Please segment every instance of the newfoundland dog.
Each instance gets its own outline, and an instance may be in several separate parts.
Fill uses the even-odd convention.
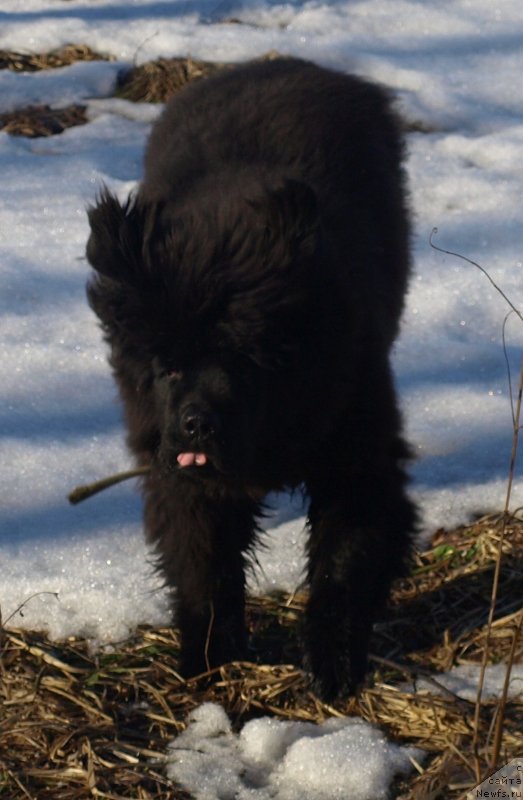
[[[385,91],[372,83],[288,57],[231,68],[187,87],[171,100],[153,129],[145,155],[145,174],[137,193],[123,203],[105,190],[89,213],[91,232],[86,253],[94,272],[88,287],[89,302],[101,321],[111,353],[110,360],[125,408],[129,445],[139,465],[151,465],[144,482],[146,532],[168,586],[176,587],[176,617],[182,636],[181,673],[187,677],[246,655],[245,569],[258,534],[266,493],[302,485],[309,499],[307,548],[309,597],[303,631],[306,662],[321,697],[329,699],[355,690],[365,676],[370,630],[387,599],[391,583],[404,569],[415,525],[415,511],[405,492],[408,450],[403,440],[388,355],[397,332],[409,270],[409,226],[404,187],[401,127]]]

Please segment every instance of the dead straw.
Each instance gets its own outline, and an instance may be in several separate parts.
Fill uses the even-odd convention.
[[[68,66],[78,61],[87,61],[104,60],[109,61],[116,60],[111,56],[98,53],[85,44],[70,44],[44,53],[40,53],[0,50],[0,69],[6,69],[17,72],[31,72],[59,68]]]
[[[53,108],[48,105],[39,105],[20,108],[13,111],[0,113],[0,130],[15,136],[24,136],[30,138],[46,137],[59,134],[69,128],[84,124],[88,121],[85,106],[78,104],[74,104],[63,108]]]
[[[155,61],[136,66],[121,75],[117,92],[117,96],[135,102],[164,102],[179,91],[190,82],[203,78],[219,70],[224,68],[225,64],[201,61],[190,58],[161,58]]]
[[[472,744],[476,729],[484,746],[482,771],[493,756],[490,731],[496,703],[483,702],[476,723],[474,704],[438,689],[438,672],[458,663],[481,663],[486,639],[491,585],[500,539],[498,517],[487,517],[448,533],[438,532],[431,548],[418,554],[412,575],[396,584],[387,617],[377,628],[372,648],[375,661],[374,683],[355,697],[327,706],[314,695],[307,675],[298,666],[301,658],[300,627],[307,596],[304,592],[248,598],[247,611],[252,661],[230,664],[187,682],[177,674],[179,643],[176,629],[140,627],[128,640],[109,644],[94,652],[91,643],[78,637],[51,643],[43,633],[5,627],[0,662],[0,787],[11,800],[24,798],[80,800],[95,797],[156,799],[190,797],[165,779],[162,766],[168,742],[184,729],[191,710],[205,701],[221,703],[238,727],[254,715],[269,714],[281,719],[320,722],[332,716],[357,715],[384,728],[395,741],[419,745],[429,754],[419,773],[397,787],[397,796],[410,800],[440,788],[444,798],[455,798],[475,782]],[[490,633],[489,663],[510,659],[523,663],[523,644],[518,636],[520,615],[514,604],[523,594],[523,520],[510,518],[502,543],[506,566],[499,578],[499,598]],[[523,753],[523,698],[506,700],[500,747],[504,758]],[[417,689],[417,681],[429,675],[430,689]]]
[[[229,68],[233,65],[226,62],[211,62],[181,57],[183,58],[162,58],[136,66],[121,75],[117,92],[117,96],[136,102],[165,102],[189,83],[209,76],[219,71]],[[280,55],[275,51],[270,51],[261,56],[259,60],[272,60]]]

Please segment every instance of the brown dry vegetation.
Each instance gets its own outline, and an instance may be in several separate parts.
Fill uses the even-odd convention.
[[[133,68],[121,76],[117,92],[117,96],[136,102],[164,102],[191,81],[198,80],[224,68],[224,64],[200,61],[189,58],[161,58],[152,62],[148,62]]]
[[[62,108],[52,108],[47,105],[29,106],[4,113],[0,113],[0,130],[13,135],[33,138],[50,136],[58,134],[71,127],[84,124],[88,121],[86,114],[86,107],[80,104],[75,104]]]
[[[161,58],[121,72],[115,96],[135,102],[164,102],[191,81],[203,78],[228,66],[224,63],[216,63],[186,58]],[[76,104],[63,108],[54,108],[44,105],[20,108],[0,115],[0,129],[15,136],[38,137],[55,135],[72,126],[87,123],[86,107]],[[70,45],[47,53],[34,54],[0,50],[0,68],[20,72],[31,72],[67,66],[79,60],[115,60],[109,56],[98,54],[85,45]],[[277,54],[269,52],[262,58],[272,58]]]
[[[43,634],[9,628],[3,630],[0,660],[0,795],[15,800],[26,798],[73,800],[88,798],[187,798],[187,794],[167,781],[161,767],[168,742],[185,727],[190,710],[207,700],[221,703],[238,727],[254,715],[268,714],[278,718],[320,722],[333,715],[355,715],[380,725],[397,742],[416,744],[429,753],[418,774],[395,788],[396,796],[408,800],[430,797],[459,798],[466,787],[474,784],[474,705],[438,688],[438,673],[458,663],[481,663],[493,572],[499,540],[499,520],[489,517],[450,533],[438,532],[433,548],[417,555],[412,575],[395,586],[387,620],[379,626],[373,646],[374,682],[357,697],[328,707],[312,693],[307,676],[293,664],[299,663],[299,626],[306,595],[251,598],[247,609],[254,657],[262,663],[235,663],[186,683],[177,674],[178,639],[176,630],[141,628],[128,640],[91,654],[88,642],[78,639],[52,644]],[[504,537],[504,559],[497,612],[491,635],[489,662],[506,661],[514,644],[523,593],[523,520],[513,519]],[[507,705],[501,753],[504,762],[523,753],[523,702],[522,698]],[[484,702],[479,719],[478,756],[482,769],[487,770],[492,746],[491,725],[496,703]],[[432,689],[416,690],[416,678],[429,678]],[[523,640],[515,644],[515,662],[523,663]]]
[[[84,124],[88,121],[85,105],[75,104],[62,108],[53,108],[44,104],[33,106],[18,108],[8,112],[0,113],[0,130],[13,135],[32,138],[56,135],[73,126]],[[15,51],[0,50],[0,69],[7,69],[14,72],[34,72],[65,67],[79,61],[113,60],[112,57],[97,53],[86,45],[76,45],[72,44],[44,53],[26,53]]]
[[[0,69],[7,69],[17,72],[32,72],[57,68],[68,66],[76,62],[81,61],[114,60],[111,56],[99,54],[86,45],[71,44],[45,53],[36,53],[0,50]]]

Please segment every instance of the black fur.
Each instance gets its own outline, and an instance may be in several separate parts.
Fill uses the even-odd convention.
[[[146,530],[168,584],[177,588],[177,618],[182,634],[182,672],[188,676],[245,654],[244,566],[256,538],[263,499],[268,491],[304,485],[310,498],[308,560],[310,596],[305,623],[307,661],[323,698],[354,690],[365,675],[370,628],[386,601],[392,580],[402,572],[415,523],[414,508],[405,495],[407,446],[403,443],[388,355],[397,331],[409,270],[409,229],[405,198],[400,127],[383,88],[290,58],[235,68],[191,85],[174,98],[153,129],[145,158],[145,176],[136,197],[123,204],[106,191],[89,213],[91,232],[86,255],[96,271],[87,290],[111,348],[111,362],[125,407],[129,444],[139,463],[152,465],[144,484]]]

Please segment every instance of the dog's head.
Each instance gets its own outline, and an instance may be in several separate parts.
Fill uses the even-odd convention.
[[[203,187],[196,202],[145,202],[139,197],[123,205],[106,191],[89,213],[91,232],[86,256],[96,272],[88,288],[90,303],[102,321],[112,352],[112,363],[126,403],[131,442],[146,439],[165,468],[200,476],[217,474],[252,483],[264,483],[264,464],[271,459],[270,475],[292,440],[306,435],[303,408],[315,382],[310,375],[317,357],[314,333],[321,268],[321,237],[314,191],[300,182],[287,181],[271,186],[235,187],[236,193]]]

